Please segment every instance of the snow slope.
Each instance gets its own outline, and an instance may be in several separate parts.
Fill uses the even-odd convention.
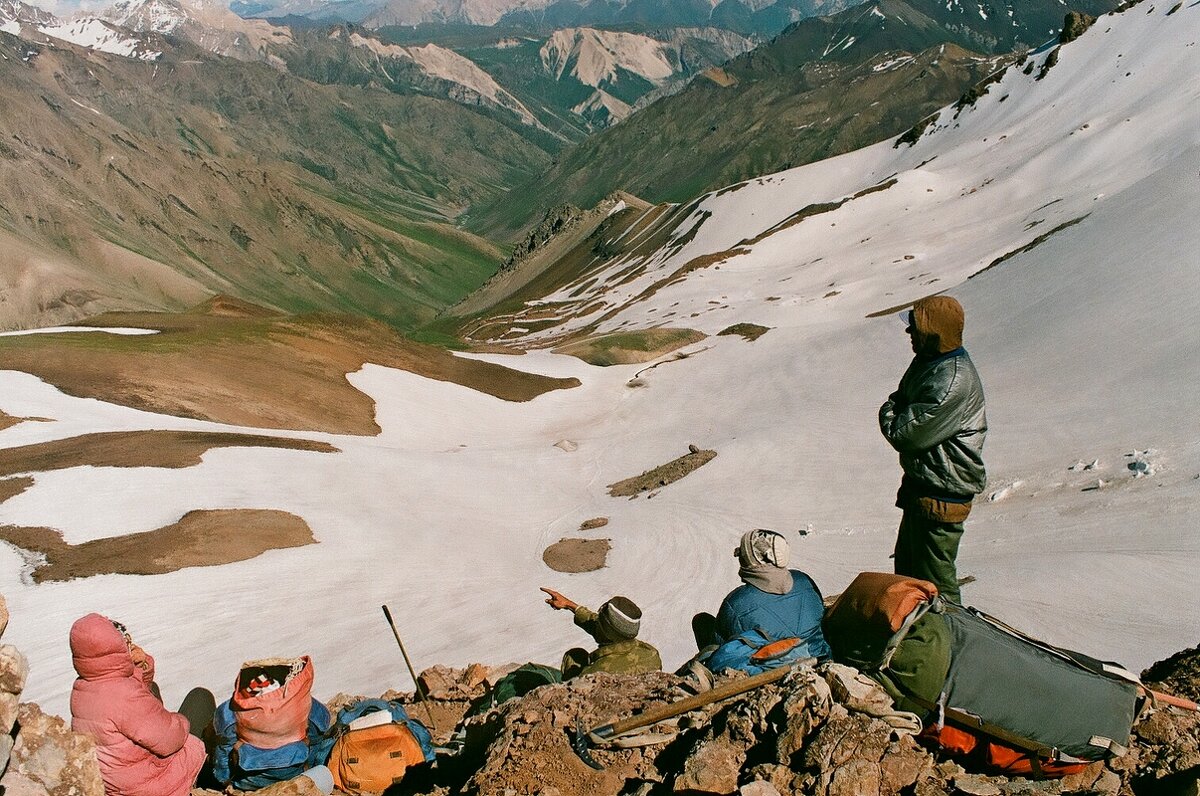
[[[206,50],[222,55],[247,60],[264,60],[277,66],[283,65],[278,57],[267,51],[268,45],[282,45],[292,43],[291,30],[264,21],[243,19],[230,11],[227,5],[216,0],[119,0],[101,12],[103,18],[115,24],[133,31],[175,35],[189,40]]]
[[[876,407],[894,387],[911,354],[894,312],[866,316],[946,288],[967,306],[967,343],[988,391],[990,488],[968,521],[959,570],[978,579],[964,589],[965,600],[1049,640],[1139,668],[1200,638],[1195,574],[1200,565],[1200,436],[1197,425],[1200,211],[1200,5],[1174,12],[1143,7],[1102,19],[1037,80],[1046,52],[1035,54],[1030,76],[1013,69],[971,108],[945,111],[913,148],[883,144],[705,197],[681,231],[695,236],[650,258],[642,281],[579,298],[624,306],[603,328],[685,325],[713,333],[742,320],[773,327],[752,344],[734,336],[710,337],[660,365],[598,368],[546,352],[483,357],[532,372],[579,377],[583,385],[515,405],[454,385],[369,365],[349,379],[377,400],[378,438],[320,437],[342,449],[340,454],[219,448],[184,470],[82,468],[37,475],[34,487],[0,505],[0,523],[56,526],[73,542],[160,527],[199,507],[279,508],[304,516],[321,543],[239,563],[151,577],[110,576],[32,586],[17,551],[0,548],[0,586],[13,614],[6,638],[32,659],[27,697],[64,712],[72,675],[66,640],[71,621],[92,609],[120,618],[155,656],[166,702],[176,705],[190,686],[207,685],[223,699],[240,661],[270,655],[313,654],[318,696],[411,687],[378,607],[388,602],[415,664],[555,660],[562,650],[583,641],[567,615],[543,607],[538,586],[552,586],[592,606],[619,592],[645,608],[643,632],[673,668],[692,653],[688,620],[697,610],[713,610],[738,578],[730,552],[742,531],[763,526],[789,532],[795,562],[832,593],[864,569],[886,569],[899,515],[892,502],[900,468],[876,429]],[[0,433],[1,447],[95,431],[140,428],[225,428],[68,397],[28,375],[0,372],[0,411],[56,421],[18,424]],[[719,452],[712,462],[650,498],[611,499],[604,486],[681,455],[690,442]],[[811,204],[845,198],[896,181],[745,246],[749,250],[634,302],[627,299],[695,257],[730,250]],[[594,573],[557,575],[541,563],[541,550],[564,535],[612,538],[608,567]],[[983,271],[994,260],[1075,219],[1039,245]],[[581,520],[610,517],[603,529],[580,533]]]
[[[150,50],[141,38],[100,18],[88,16],[39,26],[38,31],[47,36],[66,41],[90,49],[130,58],[145,60],[157,60],[161,55],[160,51]]]

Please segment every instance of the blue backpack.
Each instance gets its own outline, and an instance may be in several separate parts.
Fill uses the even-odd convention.
[[[733,669],[752,675],[792,664],[800,660],[819,657],[805,640],[799,638],[773,639],[759,627],[723,643],[700,661],[714,674]]]

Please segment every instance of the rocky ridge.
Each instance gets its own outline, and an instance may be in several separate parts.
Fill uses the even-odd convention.
[[[591,728],[691,696],[697,689],[696,680],[667,673],[621,676],[600,673],[540,688],[479,715],[463,717],[515,663],[493,669],[476,663],[465,669],[432,666],[417,678],[424,698],[390,690],[381,696],[410,703],[410,713],[431,725],[436,743],[460,745],[457,754],[442,756],[432,768],[411,770],[401,787],[405,794],[503,796],[610,796],[673,793],[755,796],[1024,796],[1029,795],[1194,796],[1200,776],[1200,713],[1184,713],[1159,704],[1138,722],[1127,754],[1059,780],[1035,781],[970,770],[923,747],[883,690],[852,668],[832,663],[815,668],[801,664],[781,680],[652,726],[588,751],[600,768],[590,767],[572,745],[579,728]],[[100,796],[105,792],[91,739],[71,731],[65,721],[19,699],[29,672],[24,656],[9,644],[0,648],[0,792],[23,796]],[[1194,694],[1200,686],[1200,649],[1197,645],[1153,666],[1143,674],[1149,684]],[[356,698],[340,693],[329,702],[332,712]],[[7,624],[9,612],[0,596],[0,635]],[[192,796],[212,796],[215,792],[196,788]]]

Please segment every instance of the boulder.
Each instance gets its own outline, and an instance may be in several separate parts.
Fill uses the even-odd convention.
[[[747,745],[734,740],[726,733],[714,737],[710,736],[696,747],[685,761],[683,771],[675,780],[673,788],[675,793],[725,795],[738,791],[739,773],[746,759]]]
[[[94,742],[88,737],[71,731],[64,720],[56,716],[44,714],[36,704],[24,703],[19,707],[17,720],[19,727],[8,770],[0,781],[6,795],[22,793],[47,793],[51,796],[103,796],[104,788],[96,758]]]
[[[18,713],[20,702],[20,694],[12,693],[0,692],[0,732],[9,733],[11,732],[17,720]]]
[[[418,676],[419,687],[430,699],[447,700],[473,700],[486,694],[490,670],[482,664],[474,663],[462,670],[441,665],[433,666],[422,671]]]
[[[27,659],[18,649],[11,645],[0,645],[0,693],[19,694],[23,691],[29,671],[29,665]]]
[[[522,698],[511,700],[485,715],[472,718],[465,725],[467,748],[458,763],[465,793],[491,796],[549,793],[553,788],[562,796],[613,796],[625,792],[627,782],[655,783],[663,781],[654,761],[673,738],[672,727],[652,727],[647,746],[601,746],[589,750],[592,757],[604,767],[600,771],[589,767],[571,746],[577,726],[592,728],[686,697],[682,678],[664,673],[624,676],[601,674],[583,676],[561,684],[541,686]],[[448,765],[442,773],[452,779],[455,775]]]

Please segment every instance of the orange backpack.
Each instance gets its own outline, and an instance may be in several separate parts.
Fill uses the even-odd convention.
[[[343,723],[343,717],[348,718],[347,710],[354,711],[356,706],[343,710],[339,716],[338,733],[327,764],[337,788],[348,793],[381,792],[400,782],[409,768],[429,761],[434,757],[429,735],[422,725],[404,714],[397,704],[391,711],[387,709],[370,711]],[[397,707],[404,718],[398,720],[394,712]],[[370,703],[378,700],[363,700]]]

